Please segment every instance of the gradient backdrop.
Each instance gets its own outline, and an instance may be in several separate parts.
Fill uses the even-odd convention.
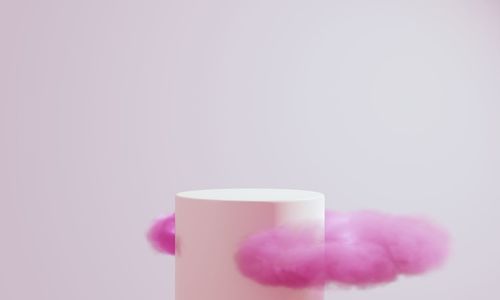
[[[373,208],[396,213],[423,213],[439,220],[454,233],[454,253],[445,268],[426,277],[405,279],[388,286],[367,291],[329,289],[326,299],[420,299],[500,299],[500,203],[500,1],[489,0],[339,1],[212,0],[160,1],[62,0],[31,1],[1,0],[0,13],[0,300],[174,299],[174,259],[153,253],[143,236],[153,217],[174,210],[173,193],[189,189],[235,187],[274,187],[307,189],[325,192],[329,209]]]

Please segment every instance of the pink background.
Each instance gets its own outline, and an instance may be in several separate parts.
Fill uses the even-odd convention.
[[[500,299],[500,239],[498,234],[500,190],[500,2],[491,0],[337,1],[209,1],[55,0],[39,1],[0,1],[0,299],[76,300],[99,299],[174,299],[174,259],[154,254],[143,236],[153,217],[174,210],[174,192],[192,189],[234,187],[276,187],[315,190],[325,193],[328,208],[343,209],[373,208],[398,213],[424,213],[440,221],[454,233],[454,252],[446,268],[425,277],[406,279],[378,289],[363,291],[328,290],[326,299]]]

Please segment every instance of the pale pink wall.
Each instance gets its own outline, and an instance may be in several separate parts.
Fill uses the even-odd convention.
[[[499,227],[500,175],[500,6],[494,0],[356,1],[139,1],[81,0],[24,1],[6,0],[0,2],[0,299],[78,300],[97,299],[173,299],[174,260],[153,254],[142,236],[152,217],[174,209],[173,194],[183,190],[216,187],[284,187],[316,190],[327,194],[327,207],[339,209],[374,208],[396,212],[422,212],[438,219],[452,230],[455,238],[454,253],[446,268],[427,277],[402,281],[383,288],[363,292],[330,290],[327,299],[500,299]]]

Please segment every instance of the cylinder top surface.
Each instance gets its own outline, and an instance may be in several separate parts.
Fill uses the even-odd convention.
[[[304,190],[290,189],[257,188],[256,188],[229,188],[225,189],[214,189],[196,190],[180,192],[175,195],[178,198],[206,200],[239,201],[248,201],[255,202],[270,201],[274,202],[287,201],[300,201],[324,199],[324,194],[317,192]]]

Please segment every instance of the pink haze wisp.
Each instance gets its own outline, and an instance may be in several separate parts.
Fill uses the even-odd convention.
[[[175,255],[175,213],[165,217],[158,218],[153,224],[150,228],[147,234],[148,239],[153,248],[160,252],[168,254]]]

